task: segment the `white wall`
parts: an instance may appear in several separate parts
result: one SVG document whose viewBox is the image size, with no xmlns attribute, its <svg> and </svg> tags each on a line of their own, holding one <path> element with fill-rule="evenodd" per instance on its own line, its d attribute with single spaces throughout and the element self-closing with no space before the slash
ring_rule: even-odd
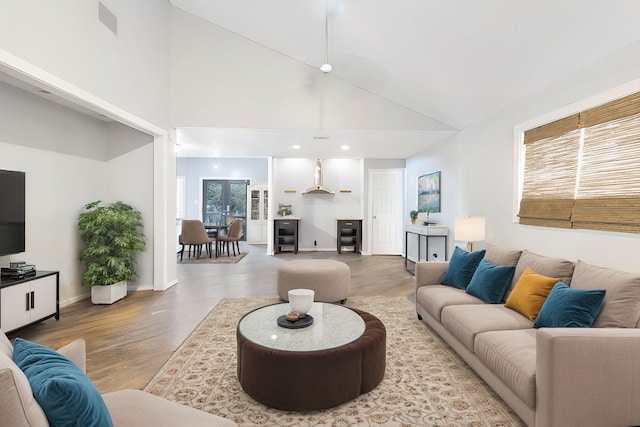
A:
<svg viewBox="0 0 640 427">
<path fill-rule="evenodd" d="M 637 79 L 640 74 L 640 42 L 595 64 L 559 84 L 506 109 L 490 119 L 464 130 L 446 142 L 429 148 L 422 153 L 407 160 L 407 214 L 414 206 L 410 198 L 410 194 L 416 194 L 416 180 L 419 175 L 437 170 L 442 170 L 442 213 L 431 216 L 451 228 L 449 249 L 452 249 L 453 222 L 457 215 L 482 215 L 487 217 L 487 242 L 517 248 L 524 248 L 537 253 L 565 258 L 640 273 L 637 257 L 640 235 L 582 230 L 570 230 L 519 225 L 513 222 L 514 212 L 515 165 L 514 154 L 514 127 L 518 125 Z"/>
<path fill-rule="evenodd" d="M 0 72 L 5 71 L 35 86 L 44 87 L 68 100 L 120 121 L 154 136 L 153 150 L 144 152 L 151 157 L 153 164 L 150 168 L 133 153 L 131 159 L 119 159 L 146 142 L 113 125 L 103 137 L 109 142 L 100 148 L 101 152 L 88 153 L 86 145 L 91 146 L 92 138 L 85 138 L 84 142 L 68 144 L 63 137 L 59 139 L 60 149 L 50 145 L 41 148 L 81 156 L 93 156 L 97 159 L 117 159 L 110 165 L 108 160 L 103 170 L 94 167 L 94 173 L 112 174 L 125 163 L 124 176 L 129 178 L 107 183 L 112 194 L 131 195 L 130 181 L 144 182 L 149 186 L 143 191 L 133 190 L 142 197 L 132 202 L 149 220 L 145 231 L 149 236 L 147 251 L 153 254 L 151 260 L 142 260 L 153 264 L 143 266 L 143 271 L 153 271 L 153 277 L 141 278 L 140 285 L 146 287 L 151 283 L 154 289 L 163 289 L 177 282 L 175 259 L 175 235 L 167 219 L 175 216 L 175 197 L 169 197 L 175 190 L 175 149 L 167 137 L 170 120 L 170 3 L 165 0 L 105 0 L 101 1 L 118 18 L 118 35 L 114 34 L 98 21 L 98 0 L 63 0 L 55 2 L 39 0 L 32 2 L 3 2 L 0 6 Z M 63 135 L 68 129 L 55 125 L 49 129 L 43 128 L 45 136 L 51 129 Z M 29 134 L 26 128 L 18 130 L 17 135 Z M 154 205 L 147 211 L 150 198 Z M 28 118 L 32 111 L 22 111 Z M 18 140 L 18 144 L 34 144 Z"/>
<path fill-rule="evenodd" d="M 102 0 L 103 4 L 118 17 L 118 35 L 116 36 L 98 20 L 98 0 L 37 0 L 28 2 L 16 1 L 4 1 L 0 6 L 0 48 L 129 112 L 167 129 L 169 124 L 169 107 L 170 67 L 169 60 L 170 38 L 170 6 L 168 0 Z"/>
<path fill-rule="evenodd" d="M 317 241 L 316 250 L 336 250 L 337 223 L 335 218 L 363 218 L 364 184 L 363 161 L 356 159 L 322 159 L 323 186 L 333 191 L 335 195 L 321 194 L 302 194 L 306 190 L 314 185 L 314 175 L 317 159 L 287 158 L 273 159 L 273 178 L 271 198 L 273 215 L 277 216 L 278 204 L 292 205 L 292 216 L 301 218 L 299 226 L 299 250 L 314 250 L 313 242 Z M 285 190 L 295 190 L 295 193 L 286 193 Z M 340 190 L 352 190 L 349 194 Z"/>
<path fill-rule="evenodd" d="M 60 298 L 62 306 L 80 299 L 90 290 L 82 285 L 82 269 L 78 257 L 80 247 L 76 223 L 78 215 L 84 205 L 95 200 L 112 201 L 121 200 L 131 204 L 143 213 L 149 245 L 138 261 L 140 277 L 132 286 L 150 289 L 153 285 L 153 264 L 151 259 L 153 252 L 153 193 L 148 189 L 153 188 L 153 146 L 146 135 L 92 118 L 11 86 L 0 84 L 0 168 L 26 172 L 26 253 L 0 257 L 0 265 L 7 265 L 9 261 L 21 259 L 36 265 L 39 270 L 60 270 Z M 123 150 L 127 147 L 136 149 L 107 162 L 107 146 L 110 142 Z M 148 143 L 140 148 L 141 140 Z"/>
</svg>

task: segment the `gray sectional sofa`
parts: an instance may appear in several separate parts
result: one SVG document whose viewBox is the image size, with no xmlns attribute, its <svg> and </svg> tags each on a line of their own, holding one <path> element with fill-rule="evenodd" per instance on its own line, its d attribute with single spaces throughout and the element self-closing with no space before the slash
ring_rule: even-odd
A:
<svg viewBox="0 0 640 427">
<path fill-rule="evenodd" d="M 529 426 L 544 427 L 627 426 L 640 425 L 640 279 L 640 275 L 595 266 L 582 262 L 542 256 L 528 251 L 510 250 L 489 245 L 483 258 L 496 266 L 516 266 L 513 276 L 500 302 L 490 304 L 462 289 L 442 284 L 450 262 L 419 262 L 416 266 L 416 309 L 418 316 L 439 334 L 514 411 Z M 534 321 L 504 304 L 527 267 L 542 275 L 558 279 L 574 289 L 607 290 L 591 327 L 534 327 Z"/>
</svg>

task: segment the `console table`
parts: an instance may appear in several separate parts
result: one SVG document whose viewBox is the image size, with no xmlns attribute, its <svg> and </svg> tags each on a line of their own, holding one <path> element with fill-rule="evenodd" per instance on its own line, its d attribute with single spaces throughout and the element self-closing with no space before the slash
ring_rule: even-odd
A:
<svg viewBox="0 0 640 427">
<path fill-rule="evenodd" d="M 19 279 L 1 278 L 0 283 L 0 327 L 3 331 L 7 332 L 53 317 L 59 320 L 59 273 L 55 271 L 39 271 L 34 275 Z"/>
<path fill-rule="evenodd" d="M 447 257 L 447 244 L 448 228 L 444 226 L 432 225 L 427 226 L 407 225 L 405 228 L 405 268 L 410 274 L 415 274 L 415 263 L 419 261 L 428 261 L 439 260 L 446 261 Z"/>
</svg>

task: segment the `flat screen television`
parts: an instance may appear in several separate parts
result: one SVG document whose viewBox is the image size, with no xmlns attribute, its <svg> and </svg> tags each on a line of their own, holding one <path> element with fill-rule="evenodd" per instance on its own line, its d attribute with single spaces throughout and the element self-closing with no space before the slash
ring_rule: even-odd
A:
<svg viewBox="0 0 640 427">
<path fill-rule="evenodd" d="M 23 172 L 6 170 L 0 169 L 0 256 L 18 253 L 25 251 L 25 173 Z"/>
</svg>

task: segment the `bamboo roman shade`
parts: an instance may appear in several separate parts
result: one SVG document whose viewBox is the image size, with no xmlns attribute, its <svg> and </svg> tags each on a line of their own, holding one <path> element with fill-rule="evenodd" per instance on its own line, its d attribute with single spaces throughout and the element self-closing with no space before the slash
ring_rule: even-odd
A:
<svg viewBox="0 0 640 427">
<path fill-rule="evenodd" d="M 525 165 L 523 191 L 519 215 L 522 224 L 591 229 L 640 233 L 640 93 L 628 96 L 524 132 L 525 154 Z"/>
</svg>

